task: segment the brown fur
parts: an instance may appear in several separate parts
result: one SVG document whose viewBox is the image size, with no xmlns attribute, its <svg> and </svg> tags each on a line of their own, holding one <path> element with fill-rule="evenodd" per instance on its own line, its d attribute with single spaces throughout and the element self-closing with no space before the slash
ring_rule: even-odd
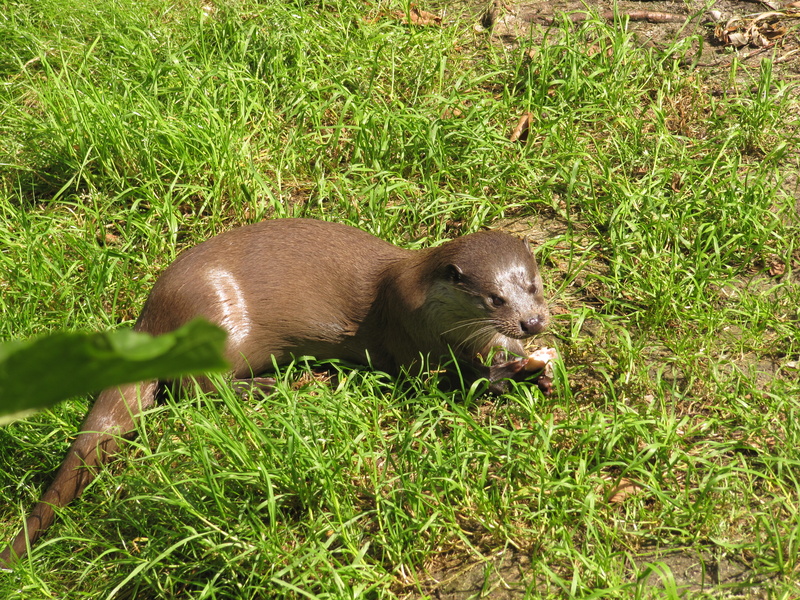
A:
<svg viewBox="0 0 800 600">
<path fill-rule="evenodd" d="M 365 232 L 344 225 L 304 219 L 283 219 L 263 222 L 225 232 L 181 254 L 155 283 L 134 329 L 152 334 L 168 333 L 199 315 L 229 331 L 226 353 L 235 378 L 250 378 L 301 355 L 342 359 L 395 373 L 403 368 L 419 371 L 424 355 L 434 363 L 449 359 L 451 349 L 460 362 L 484 376 L 492 372 L 478 360 L 499 347 L 501 356 L 523 353 L 522 340 L 544 329 L 548 316 L 537 266 L 527 242 L 497 231 L 478 232 L 426 250 L 412 251 L 398 248 Z M 132 436 L 136 417 L 155 402 L 157 382 L 153 381 L 102 391 L 89 413 L 54 480 L 10 546 L 0 554 L 0 565 L 11 566 L 54 520 L 54 507 L 61 507 L 80 495 L 104 460 L 118 449 L 121 439 Z"/>
</svg>

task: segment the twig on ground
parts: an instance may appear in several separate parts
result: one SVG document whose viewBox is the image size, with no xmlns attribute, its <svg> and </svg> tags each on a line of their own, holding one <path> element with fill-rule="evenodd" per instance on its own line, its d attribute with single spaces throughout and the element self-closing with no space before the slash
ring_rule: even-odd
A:
<svg viewBox="0 0 800 600">
<path fill-rule="evenodd" d="M 799 52 L 800 52 L 800 48 L 799 48 L 792 50 L 774 60 L 774 63 L 780 63 L 788 61 L 791 57 Z"/>
<path fill-rule="evenodd" d="M 626 17 L 631 21 L 643 21 L 653 23 L 659 23 L 684 22 L 687 18 L 686 16 L 672 13 L 638 10 L 639 11 L 624 12 L 604 11 L 599 15 L 604 19 L 612 22 L 616 15 L 622 17 Z M 541 15 L 537 13 L 525 13 L 519 17 L 524 21 L 550 26 L 559 23 L 559 15 Z M 581 23 L 587 19 L 586 13 L 571 13 L 566 16 L 575 23 Z"/>
</svg>

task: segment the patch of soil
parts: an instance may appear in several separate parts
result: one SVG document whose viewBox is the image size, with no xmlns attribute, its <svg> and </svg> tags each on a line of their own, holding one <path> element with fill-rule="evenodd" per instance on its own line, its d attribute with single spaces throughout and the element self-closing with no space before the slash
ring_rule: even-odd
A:
<svg viewBox="0 0 800 600">
<path fill-rule="evenodd" d="M 711 69 L 719 74 L 721 84 L 727 84 L 734 55 L 745 65 L 742 75 L 746 77 L 747 65 L 758 66 L 762 59 L 773 59 L 775 76 L 784 79 L 800 79 L 800 2 L 781 0 L 769 0 L 762 2 L 739 0 L 718 0 L 709 7 L 700 0 L 677 2 L 668 0 L 638 1 L 583 0 L 527 1 L 516 4 L 496 0 L 482 17 L 480 28 L 490 29 L 494 38 L 507 45 L 517 45 L 521 39 L 540 40 L 550 26 L 560 23 L 565 18 L 577 23 L 587 19 L 589 8 L 607 21 L 628 18 L 627 26 L 643 46 L 664 50 L 678 40 L 692 38 L 692 50 L 682 59 L 687 67 Z M 724 86 L 718 91 L 727 92 Z"/>
<path fill-rule="evenodd" d="M 645 588 L 663 589 L 674 585 L 680 595 L 688 593 L 705 593 L 715 597 L 722 596 L 761 600 L 769 597 L 768 587 L 771 581 L 755 579 L 748 565 L 731 557 L 713 555 L 708 551 L 684 549 L 661 549 L 650 554 L 634 557 L 631 561 L 630 586 L 640 585 Z M 495 600 L 516 600 L 558 590 L 546 582 L 535 580 L 530 569 L 531 560 L 525 553 L 509 549 L 486 561 L 465 562 L 444 566 L 430 574 L 425 596 L 442 600 L 466 600 L 476 598 Z"/>
<path fill-rule="evenodd" d="M 464 562 L 444 567 L 430 574 L 428 589 L 430 597 L 440 600 L 465 600 L 473 598 L 483 598 L 495 600 L 517 600 L 526 597 L 526 593 L 538 589 L 530 576 L 530 558 L 524 554 L 513 550 L 507 550 L 485 562 Z"/>
<path fill-rule="evenodd" d="M 637 579 L 643 582 L 647 587 L 662 588 L 666 587 L 670 578 L 681 595 L 690 592 L 701 592 L 710 593 L 715 596 L 721 592 L 755 600 L 770 597 L 764 586 L 767 581 L 753 579 L 751 569 L 745 563 L 722 556 L 714 556 L 710 552 L 681 549 L 659 551 L 650 556 L 638 556 L 633 560 Z"/>
</svg>

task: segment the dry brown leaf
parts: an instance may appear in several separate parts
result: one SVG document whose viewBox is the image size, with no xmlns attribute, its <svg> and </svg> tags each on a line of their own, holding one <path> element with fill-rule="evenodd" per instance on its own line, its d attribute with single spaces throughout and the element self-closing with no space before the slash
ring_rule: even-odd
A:
<svg viewBox="0 0 800 600">
<path fill-rule="evenodd" d="M 620 504 L 628 497 L 640 492 L 644 489 L 634 482 L 625 478 L 621 478 L 617 483 L 617 485 L 610 490 L 607 495 L 609 504 Z"/>
<path fill-rule="evenodd" d="M 527 140 L 528 135 L 533 116 L 531 112 L 525 112 L 520 118 L 517 125 L 510 135 L 510 141 L 515 142 L 519 141 L 523 142 Z"/>
<path fill-rule="evenodd" d="M 676 193 L 682 189 L 683 185 L 683 175 L 677 172 L 673 172 L 670 186 L 672 191 Z"/>
<path fill-rule="evenodd" d="M 441 119 L 462 118 L 464 115 L 463 111 L 458 108 L 447 108 L 443 111 Z"/>
<path fill-rule="evenodd" d="M 784 274 L 786 269 L 785 261 L 776 255 L 770 255 L 767 259 L 767 263 L 770 276 L 780 276 Z"/>
<path fill-rule="evenodd" d="M 748 45 L 760 48 L 771 47 L 775 42 L 786 34 L 788 29 L 779 22 L 783 19 L 793 19 L 800 18 L 800 13 L 794 8 L 786 8 L 784 10 L 764 12 L 754 16 L 750 14 L 750 18 L 734 17 L 724 24 L 719 24 L 715 27 L 714 36 L 719 42 L 739 48 Z"/>
<path fill-rule="evenodd" d="M 441 26 L 442 22 L 442 18 L 439 16 L 412 6 L 408 12 L 400 11 L 394 11 L 392 14 L 404 23 L 420 26 Z"/>
</svg>

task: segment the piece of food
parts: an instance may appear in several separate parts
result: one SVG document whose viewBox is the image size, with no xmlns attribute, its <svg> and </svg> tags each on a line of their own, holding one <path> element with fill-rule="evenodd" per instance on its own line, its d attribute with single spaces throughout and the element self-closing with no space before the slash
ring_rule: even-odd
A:
<svg viewBox="0 0 800 600">
<path fill-rule="evenodd" d="M 555 348 L 543 347 L 538 349 L 529 355 L 524 370 L 531 372 L 544 371 L 543 376 L 553 378 L 553 362 L 558 359 L 558 354 Z"/>
</svg>

